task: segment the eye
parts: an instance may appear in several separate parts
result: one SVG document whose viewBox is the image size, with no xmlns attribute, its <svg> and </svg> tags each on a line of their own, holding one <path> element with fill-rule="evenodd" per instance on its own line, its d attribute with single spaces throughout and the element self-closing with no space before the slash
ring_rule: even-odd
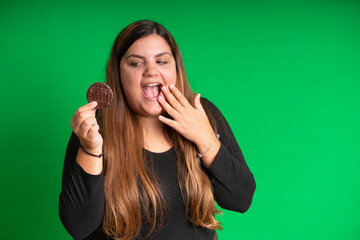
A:
<svg viewBox="0 0 360 240">
<path fill-rule="evenodd" d="M 158 64 L 163 65 L 169 63 L 166 61 L 159 61 L 161 60 L 157 61 Z"/>
<path fill-rule="evenodd" d="M 133 67 L 135 67 L 141 65 L 141 62 L 130 62 L 130 64 L 129 65 Z"/>
</svg>

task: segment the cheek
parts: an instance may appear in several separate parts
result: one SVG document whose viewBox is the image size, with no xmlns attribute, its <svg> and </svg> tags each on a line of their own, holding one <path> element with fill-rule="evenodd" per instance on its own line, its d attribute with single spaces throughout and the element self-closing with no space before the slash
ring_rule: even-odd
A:
<svg viewBox="0 0 360 240">
<path fill-rule="evenodd" d="M 164 74 L 163 72 L 163 76 L 168 85 L 173 84 L 175 84 L 177 79 L 177 74 L 175 69 L 173 69 L 173 70 L 165 72 Z"/>
<path fill-rule="evenodd" d="M 124 91 L 128 92 L 133 90 L 133 89 L 139 85 L 139 81 L 138 77 L 139 73 L 135 72 L 124 72 L 126 73 L 121 73 L 121 81 Z"/>
</svg>

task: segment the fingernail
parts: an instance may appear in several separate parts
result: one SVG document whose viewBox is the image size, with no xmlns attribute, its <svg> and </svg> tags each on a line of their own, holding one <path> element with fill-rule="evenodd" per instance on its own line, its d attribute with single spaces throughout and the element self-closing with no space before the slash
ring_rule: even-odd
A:
<svg viewBox="0 0 360 240">
<path fill-rule="evenodd" d="M 168 87 L 171 89 L 175 88 L 174 87 L 174 85 L 172 84 Z"/>
<path fill-rule="evenodd" d="M 163 86 L 162 89 L 164 91 L 167 89 L 166 86 Z"/>
<path fill-rule="evenodd" d="M 159 96 L 158 99 L 160 101 L 162 101 L 162 96 Z"/>
<path fill-rule="evenodd" d="M 98 102 L 94 101 L 90 103 L 92 104 L 91 105 L 94 107 L 98 104 L 96 103 Z"/>
</svg>

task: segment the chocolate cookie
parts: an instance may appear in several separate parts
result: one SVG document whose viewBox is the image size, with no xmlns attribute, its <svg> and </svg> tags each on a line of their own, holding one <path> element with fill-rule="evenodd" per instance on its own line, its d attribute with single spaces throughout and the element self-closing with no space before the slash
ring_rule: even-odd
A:
<svg viewBox="0 0 360 240">
<path fill-rule="evenodd" d="M 88 102 L 96 101 L 98 103 L 97 108 L 104 108 L 110 105 L 113 99 L 113 93 L 111 87 L 106 84 L 101 82 L 97 82 L 93 84 L 92 84 L 87 91 L 87 98 Z"/>
</svg>

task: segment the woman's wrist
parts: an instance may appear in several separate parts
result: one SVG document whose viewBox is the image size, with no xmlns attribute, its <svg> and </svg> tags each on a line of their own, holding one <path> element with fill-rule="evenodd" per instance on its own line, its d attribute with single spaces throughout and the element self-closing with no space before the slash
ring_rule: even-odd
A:
<svg viewBox="0 0 360 240">
<path fill-rule="evenodd" d="M 102 148 L 100 149 L 101 148 L 92 149 L 88 150 L 90 149 L 85 149 L 81 144 L 80 146 L 81 150 L 88 155 L 95 157 L 96 157 L 100 158 L 104 156 L 104 153 Z"/>
<path fill-rule="evenodd" d="M 217 155 L 219 151 L 221 146 L 221 143 L 218 139 L 214 144 L 209 150 L 206 154 L 201 157 L 201 161 L 208 167 L 210 167 L 215 163 Z"/>
<path fill-rule="evenodd" d="M 213 131 L 212 131 L 207 134 L 200 134 L 198 138 L 196 139 L 199 140 L 195 143 L 197 147 L 199 153 L 204 153 L 213 143 L 217 136 L 216 135 Z"/>
<path fill-rule="evenodd" d="M 83 170 L 89 174 L 96 175 L 100 175 L 103 170 L 103 159 L 102 155 L 99 159 L 98 155 L 97 157 L 92 156 L 85 152 L 86 150 L 90 153 L 94 153 L 94 155 L 101 154 L 102 154 L 102 147 L 101 149 L 95 148 L 97 149 L 88 149 L 84 148 L 84 151 L 80 146 L 79 148 L 79 152 L 78 152 L 76 160 L 79 165 L 83 168 Z"/>
<path fill-rule="evenodd" d="M 88 144 L 90 143 L 84 140 L 80 140 L 80 148 L 84 151 L 88 152 L 95 155 L 98 155 L 103 153 L 103 147 L 102 140 L 100 143 L 94 144 L 95 143 Z"/>
<path fill-rule="evenodd" d="M 198 153 L 202 154 L 201 155 L 201 159 L 206 166 L 210 166 L 214 164 L 216 157 L 221 145 L 217 134 L 215 134 L 212 130 L 212 133 L 207 136 L 203 138 L 199 138 L 199 141 L 196 145 L 198 149 Z"/>
<path fill-rule="evenodd" d="M 203 152 L 199 152 L 198 154 L 199 158 L 202 158 L 205 154 L 211 150 L 211 149 L 216 143 L 220 137 L 220 135 L 218 134 L 216 134 L 216 138 L 215 139 L 209 147 Z"/>
</svg>

